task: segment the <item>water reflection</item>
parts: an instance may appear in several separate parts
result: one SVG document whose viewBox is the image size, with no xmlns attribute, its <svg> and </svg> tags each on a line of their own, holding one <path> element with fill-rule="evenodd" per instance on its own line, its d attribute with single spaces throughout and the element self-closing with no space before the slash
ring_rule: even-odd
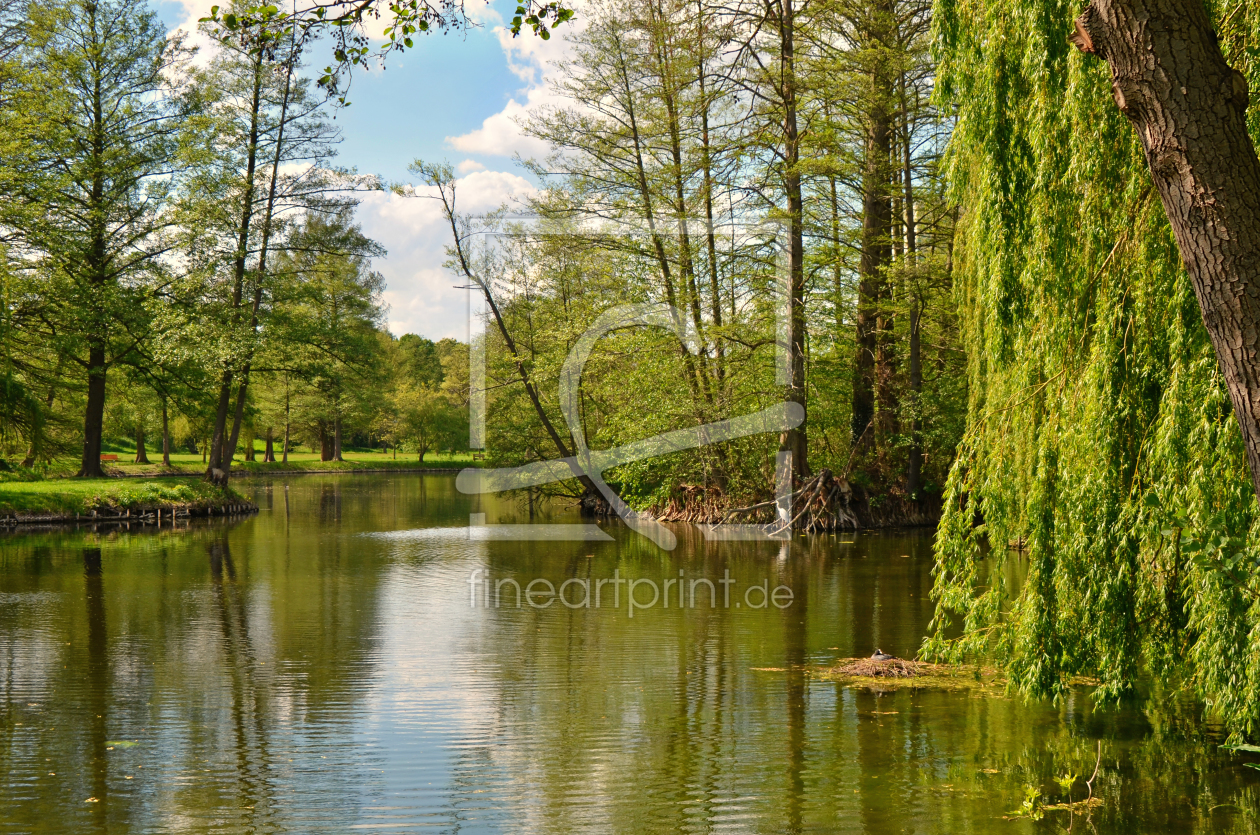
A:
<svg viewBox="0 0 1260 835">
<path fill-rule="evenodd" d="M 1094 832 L 1255 832 L 1257 773 L 1220 747 L 1221 736 L 1192 703 L 1162 697 L 1114 710 L 1096 710 L 1085 696 L 1034 705 L 967 692 L 850 689 L 810 678 L 804 668 L 882 648 L 899 656 L 914 653 L 930 615 L 930 538 L 923 536 L 800 537 L 788 544 L 708 541 L 697 529 L 678 528 L 679 548 L 670 554 L 611 526 L 614 542 L 518 542 L 469 538 L 464 528 L 472 511 L 503 524 L 548 520 L 546 507 L 468 499 L 455 492 L 451 477 L 339 477 L 255 484 L 259 517 L 176 532 L 54 533 L 7 537 L 0 548 L 0 830 L 16 832 L 228 832 L 463 831 L 972 833 L 1072 829 Z M 711 605 L 705 590 L 695 606 L 659 605 L 629 614 L 626 606 L 593 608 L 468 605 L 473 570 L 499 580 L 564 580 L 737 578 L 731 605 Z M 1085 820 L 1051 808 L 1041 821 L 1009 817 L 1033 786 L 1052 804 L 1065 799 L 1055 780 L 1072 773 L 1078 801 L 1097 762 L 1094 792 L 1102 801 Z M 749 608 L 742 590 L 762 581 L 794 590 L 792 606 Z"/>
</svg>

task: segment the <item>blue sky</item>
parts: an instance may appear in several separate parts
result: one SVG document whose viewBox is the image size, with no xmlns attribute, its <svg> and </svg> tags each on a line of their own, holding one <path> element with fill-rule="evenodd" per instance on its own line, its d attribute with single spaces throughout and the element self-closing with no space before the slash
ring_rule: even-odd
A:
<svg viewBox="0 0 1260 835">
<path fill-rule="evenodd" d="M 463 156 L 484 164 L 501 166 L 501 161 L 483 154 L 461 155 L 446 144 L 446 137 L 465 135 L 479 128 L 485 119 L 502 110 L 513 94 L 523 87 L 522 80 L 509 70 L 507 59 L 493 31 L 486 27 L 461 36 L 440 34 L 423 38 L 413 52 L 393 57 L 384 71 L 371 74 L 358 73 L 349 92 L 350 106 L 336 114 L 345 139 L 340 152 L 345 162 L 392 180 L 406 180 L 406 166 L 417 157 L 433 161 Z"/>
<path fill-rule="evenodd" d="M 467 9 L 482 20 L 482 27 L 457 35 L 434 34 L 417 38 L 415 49 L 391 57 L 385 70 L 356 73 L 348 97 L 351 104 L 335 114 L 343 135 L 339 163 L 398 182 L 410 181 L 406 166 L 415 159 L 452 162 L 460 173 L 460 204 L 464 211 L 488 211 L 531 192 L 534 185 L 513 161 L 513 155 L 538 156 L 546 149 L 521 135 L 513 119 L 548 102 L 545 68 L 565 51 L 563 31 L 546 43 L 529 34 L 513 40 L 500 23 L 515 10 L 515 2 L 499 2 L 488 8 L 473 0 Z M 415 332 L 436 340 L 443 337 L 467 338 L 467 293 L 452 286 L 463 283 L 442 267 L 448 230 L 432 200 L 371 193 L 362 203 L 358 217 L 366 233 L 380 242 L 390 253 L 374 265 L 386 278 L 389 328 L 396 334 Z M 194 31 L 196 18 L 206 15 L 213 0 L 166 0 L 156 7 L 169 27 Z M 316 49 L 311 59 L 318 69 L 328 56 Z"/>
</svg>

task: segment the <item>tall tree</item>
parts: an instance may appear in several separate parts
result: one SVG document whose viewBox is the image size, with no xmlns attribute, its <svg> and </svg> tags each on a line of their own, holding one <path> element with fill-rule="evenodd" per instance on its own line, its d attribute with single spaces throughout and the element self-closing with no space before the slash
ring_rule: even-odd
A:
<svg viewBox="0 0 1260 835">
<path fill-rule="evenodd" d="M 807 3 L 796 0 L 758 0 L 739 8 L 735 13 L 740 22 L 738 67 L 742 70 L 744 86 L 750 90 L 753 106 L 762 121 L 755 142 L 768 155 L 768 165 L 777 186 L 768 194 L 784 224 L 787 273 L 784 302 L 790 310 L 781 348 L 787 355 L 785 400 L 799 405 L 807 417 L 800 425 L 781 434 L 780 451 L 791 453 L 792 476 L 798 483 L 809 475 L 806 370 L 806 289 L 802 149 L 802 124 L 799 47 Z"/>
<path fill-rule="evenodd" d="M 167 208 L 181 122 L 173 84 L 182 49 L 145 5 L 111 0 L 73 0 L 65 3 L 35 5 L 31 8 L 29 73 L 14 94 L 24 118 L 20 125 L 23 151 L 14 162 L 18 174 L 10 182 L 10 198 L 24 208 L 10 217 L 17 245 L 34 257 L 39 277 L 26 300 L 28 321 L 42 325 L 46 337 L 85 371 L 87 388 L 80 476 L 101 476 L 100 456 L 108 370 L 129 357 L 147 334 L 145 299 L 150 294 L 158 260 L 169 248 Z"/>
<path fill-rule="evenodd" d="M 186 223 L 196 226 L 202 288 L 192 301 L 204 311 L 190 338 L 204 341 L 209 324 L 219 380 L 218 400 L 206 473 L 214 481 L 226 481 L 244 419 L 253 362 L 259 347 L 271 279 L 269 264 L 292 216 L 305 211 L 339 212 L 351 203 L 340 194 L 372 182 L 330 166 L 339 134 L 323 116 L 325 102 L 310 92 L 309 83 L 297 76 L 303 46 L 272 15 L 248 29 L 213 30 L 221 49 L 198 83 L 206 105 L 212 152 L 204 157 L 188 190 Z"/>
</svg>

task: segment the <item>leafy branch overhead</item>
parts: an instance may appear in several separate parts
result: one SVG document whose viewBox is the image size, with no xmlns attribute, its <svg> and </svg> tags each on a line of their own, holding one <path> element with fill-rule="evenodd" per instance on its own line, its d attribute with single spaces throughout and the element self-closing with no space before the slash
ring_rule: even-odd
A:
<svg viewBox="0 0 1260 835">
<path fill-rule="evenodd" d="M 330 95 L 338 95 L 343 88 L 342 80 L 350 75 L 355 67 L 369 68 L 373 60 L 412 48 L 415 44 L 413 36 L 434 31 L 464 31 L 479 25 L 468 15 L 464 0 L 403 0 L 360 0 L 356 2 L 318 2 L 285 12 L 275 4 L 242 5 L 226 8 L 215 5 L 199 22 L 219 28 L 220 37 L 254 38 L 254 49 L 265 51 L 272 42 L 295 35 L 303 42 L 311 36 L 327 33 L 333 38 L 333 62 L 324 68 L 318 82 Z M 515 38 L 526 28 L 545 41 L 551 37 L 551 29 L 573 18 L 575 12 L 559 1 L 525 0 L 517 6 L 509 28 Z M 375 46 L 366 28 L 369 21 L 388 21 L 383 33 L 388 41 Z M 339 95 L 339 102 L 346 104 L 344 95 Z"/>
</svg>

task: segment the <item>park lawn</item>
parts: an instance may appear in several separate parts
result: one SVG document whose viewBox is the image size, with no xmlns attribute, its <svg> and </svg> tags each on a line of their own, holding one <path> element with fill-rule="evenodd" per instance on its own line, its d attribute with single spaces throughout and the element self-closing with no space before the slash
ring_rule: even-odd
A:
<svg viewBox="0 0 1260 835">
<path fill-rule="evenodd" d="M 234 491 L 225 491 L 198 478 L 136 480 L 111 478 L 93 479 L 54 478 L 34 481 L 0 481 L 0 514 L 7 515 L 18 513 L 88 515 L 94 510 L 151 509 L 158 507 L 214 507 L 247 501 Z"/>
<path fill-rule="evenodd" d="M 261 448 L 255 462 L 246 462 L 240 453 L 233 459 L 232 468 L 234 473 L 256 473 L 306 471 L 325 471 L 447 469 L 458 469 L 475 465 L 470 453 L 443 454 L 429 453 L 422 465 L 415 454 L 399 454 L 396 459 L 385 452 L 349 451 L 343 452 L 344 462 L 321 461 L 318 452 L 290 452 L 288 462 L 263 463 Z M 125 476 L 152 476 L 176 474 L 198 476 L 204 473 L 205 467 L 200 454 L 180 452 L 171 454 L 172 469 L 161 466 L 161 453 L 149 450 L 150 464 L 131 463 L 135 452 L 117 451 L 118 460 L 102 463 L 108 475 Z M 65 458 L 55 460 L 46 471 L 47 476 L 71 476 L 78 470 L 80 461 L 76 459 Z"/>
</svg>

